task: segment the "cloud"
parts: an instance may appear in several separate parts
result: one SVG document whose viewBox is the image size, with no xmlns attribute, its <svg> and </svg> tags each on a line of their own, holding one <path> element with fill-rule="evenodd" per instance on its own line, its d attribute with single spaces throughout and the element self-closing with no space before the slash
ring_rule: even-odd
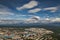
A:
<svg viewBox="0 0 60 40">
<path fill-rule="evenodd" d="M 55 18 L 50 21 L 54 22 L 60 22 L 60 18 Z"/>
<path fill-rule="evenodd" d="M 29 20 L 31 19 L 36 20 L 40 20 L 40 17 L 38 16 L 33 16 L 28 19 Z"/>
<path fill-rule="evenodd" d="M 45 18 L 45 19 L 42 19 L 41 17 L 38 16 L 33 16 L 33 15 L 18 15 L 18 14 L 15 15 L 15 14 L 10 11 L 10 9 L 7 7 L 6 6 L 0 5 L 0 24 L 16 24 L 16 23 L 20 23 L 21 21 L 16 21 L 16 18 L 17 20 L 20 20 L 20 16 L 30 16 L 31 17 L 25 20 L 22 21 L 26 23 L 52 23 L 52 22 L 60 22 L 60 18 Z M 28 11 L 29 13 L 35 13 L 41 11 L 42 9 L 39 8 L 36 8 Z M 57 9 L 56 7 L 49 7 L 49 8 L 44 8 L 44 10 L 50 10 L 51 12 L 56 12 Z M 12 15 L 12 18 L 11 18 L 11 15 Z M 34 8 L 35 6 L 33 6 Z M 29 9 L 30 7 L 28 7 Z M 13 19 L 15 19 L 14 21 Z M 17 17 L 15 18 L 15 17 Z M 26 4 L 27 5 L 27 4 Z M 34 5 L 35 5 L 35 4 Z M 27 7 L 26 8 L 27 8 Z M 32 7 L 31 8 L 32 8 Z M 10 17 L 9 17 L 10 16 Z M 12 20 L 11 19 L 12 19 Z"/>
<path fill-rule="evenodd" d="M 9 15 L 14 15 L 14 13 L 10 12 L 11 10 L 7 7 L 3 5 L 0 5 L 0 15 L 6 16 Z"/>
<path fill-rule="evenodd" d="M 1 19 L 3 20 L 7 19 L 5 20 L 11 19 L 13 19 L 9 17 L 16 15 L 12 12 L 10 11 L 12 10 L 7 7 L 3 5 L 0 5 L 0 21 Z"/>
<path fill-rule="evenodd" d="M 47 18 L 45 18 L 46 21 L 47 19 L 47 21 L 51 19 Z"/>
<path fill-rule="evenodd" d="M 41 11 L 43 9 L 37 8 L 34 9 L 30 10 L 29 9 L 28 13 L 35 13 Z"/>
<path fill-rule="evenodd" d="M 41 23 L 45 24 L 57 22 L 60 22 L 60 18 L 44 18 L 44 19 L 38 16 L 34 16 L 30 18 L 25 20 L 24 22 L 27 23 Z"/>
<path fill-rule="evenodd" d="M 6 16 L 9 15 L 15 15 L 11 12 L 0 12 L 0 15 Z"/>
<path fill-rule="evenodd" d="M 12 21 L 7 21 L 13 19 L 13 16 L 12 18 L 10 17 L 14 15 L 13 11 L 12 13 L 11 10 L 7 7 L 3 5 L 0 5 L 0 24 L 7 24 L 16 23 Z"/>
<path fill-rule="evenodd" d="M 22 16 L 34 16 L 32 15 L 25 15 L 19 14 L 21 15 L 16 14 L 15 16 L 17 17 Z"/>
<path fill-rule="evenodd" d="M 58 7 L 50 7 L 42 9 L 45 10 L 49 10 L 51 12 L 56 12 L 58 9 Z"/>
<path fill-rule="evenodd" d="M 30 1 L 30 2 L 26 4 L 21 7 L 18 7 L 16 8 L 17 10 L 28 9 L 32 8 L 38 5 L 38 2 L 36 1 Z"/>
<path fill-rule="evenodd" d="M 41 8 L 43 9 L 39 8 L 36 8 L 28 11 L 28 13 L 34 13 L 39 12 L 43 10 L 47 10 L 45 11 L 49 10 L 51 12 L 56 12 L 58 9 L 58 7 L 49 7 L 47 8 Z"/>
<path fill-rule="evenodd" d="M 17 20 L 15 19 L 20 20 L 21 20 L 21 16 L 22 17 L 28 16 L 26 17 L 30 16 L 34 16 L 32 15 L 27 15 L 15 14 L 12 12 L 11 11 L 9 8 L 3 5 L 0 5 L 0 20 Z"/>
<path fill-rule="evenodd" d="M 41 22 L 46 23 L 51 23 L 56 22 L 60 22 L 60 18 L 46 18 L 42 20 L 41 21 Z"/>
<path fill-rule="evenodd" d="M 34 16 L 30 17 L 30 18 L 25 20 L 25 23 L 38 23 L 40 19 L 40 17 L 38 16 Z"/>
</svg>

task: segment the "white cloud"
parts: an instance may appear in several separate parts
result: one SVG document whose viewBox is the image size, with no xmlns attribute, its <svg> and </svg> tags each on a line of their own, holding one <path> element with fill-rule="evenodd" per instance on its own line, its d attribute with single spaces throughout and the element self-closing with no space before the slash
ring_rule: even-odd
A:
<svg viewBox="0 0 60 40">
<path fill-rule="evenodd" d="M 40 17 L 38 16 L 34 16 L 30 17 L 30 18 L 25 20 L 25 23 L 38 23 L 40 21 Z"/>
<path fill-rule="evenodd" d="M 11 12 L 0 12 L 0 15 L 6 16 L 9 15 L 15 15 Z"/>
<path fill-rule="evenodd" d="M 11 11 L 8 7 L 1 5 L 0 6 L 0 24 L 16 24 L 21 22 L 20 19 L 22 19 L 18 16 L 34 16 L 32 15 L 20 15 L 16 14 L 16 15 L 12 12 Z M 11 17 L 12 15 L 12 19 Z M 17 21 L 18 20 L 20 21 Z"/>
<path fill-rule="evenodd" d="M 54 22 L 60 22 L 60 18 L 55 18 L 50 21 Z"/>
<path fill-rule="evenodd" d="M 37 8 L 34 9 L 30 10 L 29 9 L 28 13 L 35 13 L 41 11 L 43 9 Z"/>
<path fill-rule="evenodd" d="M 32 15 L 25 15 L 15 14 L 12 12 L 11 11 L 9 8 L 3 5 L 0 5 L 0 20 L 21 20 L 21 17 L 26 16 L 34 16 Z"/>
<path fill-rule="evenodd" d="M 46 21 L 47 19 L 47 21 L 51 19 L 47 18 L 45 18 Z"/>
<path fill-rule="evenodd" d="M 60 22 L 60 18 L 44 18 L 46 19 L 42 20 L 42 22 L 47 23 L 58 22 Z"/>
<path fill-rule="evenodd" d="M 38 5 L 38 2 L 36 1 L 30 1 L 30 2 L 26 4 L 21 7 L 18 7 L 15 9 L 19 10 L 28 8 L 26 9 L 28 9 L 32 8 Z"/>
<path fill-rule="evenodd" d="M 1 16 L 0 16 L 0 24 L 14 24 L 14 23 L 19 23 L 20 21 L 17 21 L 15 20 L 15 21 L 14 20 L 9 21 L 10 19 L 14 19 L 14 18 L 10 18 L 8 17 L 9 15 L 14 15 L 14 13 L 10 12 L 10 9 L 8 9 L 7 7 L 3 6 L 0 5 L 0 14 Z M 19 16 L 32 16 L 32 17 L 24 21 L 24 22 L 27 22 L 27 23 L 38 23 L 38 22 L 49 23 L 49 22 L 60 22 L 60 18 L 46 18 L 43 20 L 39 16 L 33 16 L 33 15 L 15 15 L 15 17 L 17 17 L 17 18 L 15 18 L 15 19 L 20 20 L 20 18 L 18 18 Z M 58 9 L 55 7 L 44 8 L 44 10 L 50 10 L 51 12 L 55 12 Z M 32 10 L 29 10 L 29 13 L 35 13 L 38 12 L 42 10 L 40 8 L 36 8 Z M 31 6 L 31 7 L 26 6 L 26 8 L 31 8 L 35 6 Z M 7 16 L 7 17 L 3 18 L 3 16 Z M 7 21 L 3 21 L 3 20 L 7 20 Z M 28 3 L 29 5 L 32 5 Z M 36 5 L 35 3 L 34 5 Z M 9 19 L 9 20 L 6 19 Z M 26 5 L 28 5 L 26 4 Z M 1 19 L 3 19 L 1 20 Z M 25 7 L 24 7 L 25 8 Z M 7 16 L 8 15 L 8 16 Z"/>
<path fill-rule="evenodd" d="M 0 23 L 2 23 L 2 20 L 6 20 L 13 19 L 13 18 L 10 17 L 14 15 L 14 14 L 15 13 L 11 12 L 11 10 L 7 7 L 3 5 L 0 5 Z"/>
<path fill-rule="evenodd" d="M 22 16 L 34 16 L 32 15 L 26 15 L 18 14 L 20 15 L 16 14 L 15 16 L 17 17 Z"/>
<path fill-rule="evenodd" d="M 41 23 L 46 24 L 56 22 L 60 22 L 60 18 L 41 18 L 38 16 L 34 16 L 30 18 L 25 20 L 25 23 Z"/>
<path fill-rule="evenodd" d="M 0 15 L 6 16 L 9 15 L 13 15 L 15 14 L 9 11 L 11 11 L 8 7 L 1 5 L 0 6 Z"/>
<path fill-rule="evenodd" d="M 52 12 L 56 12 L 58 8 L 59 7 L 50 7 L 42 9 L 45 10 L 50 10 Z"/>
</svg>

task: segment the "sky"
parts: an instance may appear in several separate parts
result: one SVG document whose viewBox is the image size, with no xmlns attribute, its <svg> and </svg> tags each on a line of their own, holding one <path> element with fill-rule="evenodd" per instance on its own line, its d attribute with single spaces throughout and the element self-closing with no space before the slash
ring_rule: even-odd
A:
<svg viewBox="0 0 60 40">
<path fill-rule="evenodd" d="M 43 23 L 47 23 L 60 22 L 60 0 L 0 0 L 0 24 L 12 24 L 21 22 L 22 19 L 24 22 L 25 23 L 37 23 L 41 21 Z"/>
</svg>

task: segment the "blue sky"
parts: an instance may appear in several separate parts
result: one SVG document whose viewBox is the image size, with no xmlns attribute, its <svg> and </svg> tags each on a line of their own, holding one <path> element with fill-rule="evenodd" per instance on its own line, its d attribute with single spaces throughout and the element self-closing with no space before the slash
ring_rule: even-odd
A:
<svg viewBox="0 0 60 40">
<path fill-rule="evenodd" d="M 34 17 L 40 19 L 38 20 L 43 20 L 47 21 L 45 20 L 52 22 L 57 22 L 55 21 L 60 22 L 60 0 L 0 0 L 0 23 L 2 23 L 2 20 L 25 20 L 32 21 L 33 16 Z M 33 19 L 36 21 L 39 21 L 37 20 Z M 3 21 L 3 23 L 4 23 L 4 22 Z M 8 23 L 9 23 L 9 22 L 8 21 Z"/>
</svg>

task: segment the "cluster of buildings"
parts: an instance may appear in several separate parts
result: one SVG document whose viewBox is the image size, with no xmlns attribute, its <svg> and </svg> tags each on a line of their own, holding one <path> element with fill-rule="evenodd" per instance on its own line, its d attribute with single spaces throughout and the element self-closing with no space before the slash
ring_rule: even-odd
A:
<svg viewBox="0 0 60 40">
<path fill-rule="evenodd" d="M 46 40 L 50 39 L 51 40 L 52 38 L 52 36 L 50 34 L 54 33 L 53 32 L 49 30 L 47 30 L 43 28 L 23 28 L 25 29 L 21 28 L 0 28 L 0 40 L 44 40 L 44 39 Z"/>
</svg>

